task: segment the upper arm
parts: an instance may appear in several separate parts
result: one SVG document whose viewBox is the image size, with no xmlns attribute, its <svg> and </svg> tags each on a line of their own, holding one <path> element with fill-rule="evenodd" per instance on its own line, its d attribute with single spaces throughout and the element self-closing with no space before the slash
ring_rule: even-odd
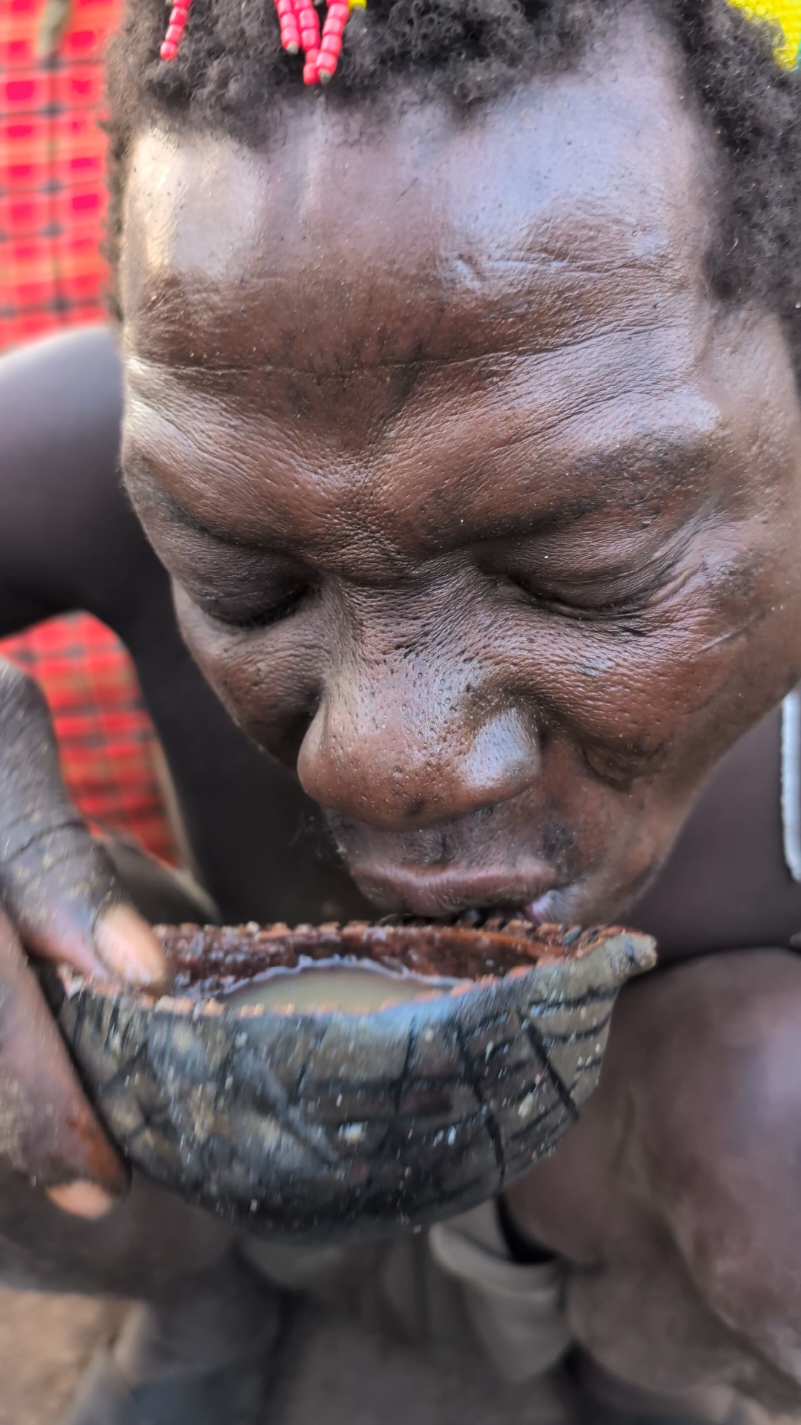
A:
<svg viewBox="0 0 801 1425">
<path fill-rule="evenodd" d="M 93 327 L 56 336 L 0 358 L 0 636 L 57 613 L 81 608 L 117 625 L 141 578 L 152 572 L 153 556 L 122 490 L 118 462 L 122 408 L 121 366 L 112 337 L 106 327 Z"/>
</svg>

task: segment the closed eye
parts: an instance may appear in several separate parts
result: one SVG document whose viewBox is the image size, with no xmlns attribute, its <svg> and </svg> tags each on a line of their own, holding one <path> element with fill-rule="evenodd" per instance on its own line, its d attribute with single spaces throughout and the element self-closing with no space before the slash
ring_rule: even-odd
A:
<svg viewBox="0 0 801 1425">
<path fill-rule="evenodd" d="M 223 599 L 194 596 L 193 600 L 208 617 L 219 623 L 245 631 L 254 631 L 264 629 L 291 617 L 312 595 L 313 591 L 309 585 L 298 585 L 267 601 L 250 601 L 245 605 L 241 599 L 230 603 Z"/>
<path fill-rule="evenodd" d="M 598 589 L 595 595 L 588 590 L 585 595 L 579 592 L 567 594 L 553 589 L 546 589 L 516 575 L 508 574 L 500 582 L 511 587 L 532 606 L 564 617 L 588 621 L 610 621 L 620 617 L 635 615 L 647 606 L 659 581 L 649 581 L 647 585 L 613 595 L 609 590 Z"/>
</svg>

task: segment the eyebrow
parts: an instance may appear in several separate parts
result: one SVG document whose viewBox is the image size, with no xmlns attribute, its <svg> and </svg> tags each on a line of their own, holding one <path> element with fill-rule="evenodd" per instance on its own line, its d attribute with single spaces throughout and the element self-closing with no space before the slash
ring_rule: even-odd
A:
<svg viewBox="0 0 801 1425">
<path fill-rule="evenodd" d="M 521 510 L 522 484 L 517 480 L 512 498 L 514 507 L 504 513 L 496 508 L 488 521 L 485 513 L 479 521 L 467 518 L 459 525 L 464 544 L 483 539 L 526 539 L 573 524 L 611 505 L 618 509 L 645 507 L 661 494 L 664 499 L 693 471 L 708 463 L 719 432 L 718 422 L 708 417 L 715 404 L 704 400 L 703 411 L 696 409 L 688 421 L 686 413 L 680 426 L 674 417 L 662 426 L 653 419 L 650 426 L 616 435 L 611 427 L 594 448 L 585 451 L 562 466 L 562 495 L 544 508 Z M 136 436 L 124 454 L 125 483 L 142 495 L 158 517 L 185 530 L 230 548 L 266 550 L 263 537 L 245 538 L 187 508 L 161 485 L 156 472 L 161 464 L 170 469 L 162 452 L 150 454 L 147 443 Z M 488 447 L 485 472 L 476 471 L 475 486 L 479 490 L 491 476 L 492 460 L 518 450 L 524 462 L 527 444 L 559 431 L 558 420 L 550 428 L 541 426 Z M 290 553 L 292 539 L 276 547 L 276 552 Z M 533 466 L 530 481 L 532 490 L 541 483 Z M 569 488 L 583 481 L 586 487 L 578 494 Z M 195 446 L 199 459 L 203 457 L 202 447 Z M 596 488 L 587 489 L 588 476 Z M 631 497 L 624 498 L 628 484 Z M 546 462 L 553 470 L 554 458 Z"/>
<path fill-rule="evenodd" d="M 619 510 L 647 509 L 656 500 L 667 500 L 676 487 L 687 480 L 688 474 L 709 462 L 716 434 L 709 426 L 698 421 L 680 429 L 639 431 L 624 439 L 612 437 L 564 465 L 561 474 L 564 487 L 559 498 L 548 507 L 520 512 L 520 484 L 515 491 L 516 507 L 506 513 L 494 511 L 490 527 L 477 535 L 464 520 L 465 543 L 476 537 L 489 540 L 520 540 L 557 532 L 610 507 Z M 586 478 L 592 476 L 596 488 L 573 492 L 570 488 Z M 510 443 L 521 447 L 542 432 L 536 431 L 529 437 Z M 532 485 L 536 482 L 536 474 L 532 474 Z"/>
<path fill-rule="evenodd" d="M 144 490 L 147 503 L 163 519 L 172 524 L 220 543 L 239 548 L 256 548 L 245 540 L 236 537 L 229 531 L 189 510 L 160 485 L 145 456 L 139 450 L 123 459 L 123 475 L 126 489 Z"/>
</svg>

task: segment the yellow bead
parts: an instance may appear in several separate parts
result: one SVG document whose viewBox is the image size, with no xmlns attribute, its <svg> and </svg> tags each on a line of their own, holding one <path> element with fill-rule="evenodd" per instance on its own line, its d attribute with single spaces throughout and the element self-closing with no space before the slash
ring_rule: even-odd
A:
<svg viewBox="0 0 801 1425">
<path fill-rule="evenodd" d="M 776 49 L 776 57 L 779 64 L 786 68 L 793 68 L 798 61 L 801 44 L 801 0 L 729 0 L 732 4 L 754 19 L 773 22 L 779 26 L 782 32 L 782 38 Z"/>
</svg>

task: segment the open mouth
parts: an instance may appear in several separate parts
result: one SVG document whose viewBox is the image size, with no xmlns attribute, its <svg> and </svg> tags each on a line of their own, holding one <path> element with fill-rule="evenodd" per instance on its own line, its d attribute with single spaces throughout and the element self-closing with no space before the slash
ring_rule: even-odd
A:
<svg viewBox="0 0 801 1425">
<path fill-rule="evenodd" d="M 552 888 L 529 902 L 517 906 L 499 905 L 474 906 L 431 918 L 433 923 L 477 930 L 502 931 L 510 927 L 518 929 L 525 925 L 528 933 L 532 927 L 565 923 L 557 914 L 557 909 L 564 896 L 565 886 Z M 426 920 L 413 912 L 388 914 L 379 923 L 385 925 L 424 925 Z"/>
</svg>

